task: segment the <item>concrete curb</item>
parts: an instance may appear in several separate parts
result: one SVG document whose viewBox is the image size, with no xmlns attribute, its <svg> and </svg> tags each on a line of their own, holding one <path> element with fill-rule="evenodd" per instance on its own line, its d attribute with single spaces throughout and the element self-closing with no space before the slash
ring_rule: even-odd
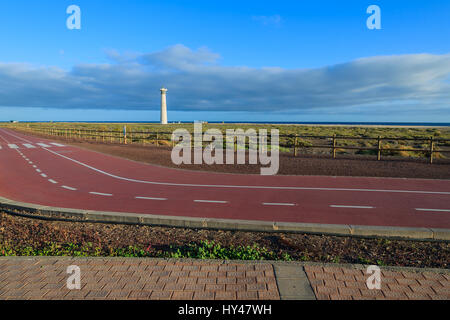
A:
<svg viewBox="0 0 450 320">
<path fill-rule="evenodd" d="M 204 218 L 158 215 L 131 213 L 109 212 L 51 207 L 14 201 L 0 196 L 0 209 L 6 210 L 10 213 L 30 218 L 79 222 L 105 223 L 160 226 L 202 229 L 217 229 L 237 231 L 282 232 L 327 235 L 363 237 L 367 238 L 376 237 L 399 239 L 450 241 L 450 229 L 422 228 L 392 227 L 345 225 L 302 223 L 276 222 L 245 220 L 223 219 Z"/>
</svg>

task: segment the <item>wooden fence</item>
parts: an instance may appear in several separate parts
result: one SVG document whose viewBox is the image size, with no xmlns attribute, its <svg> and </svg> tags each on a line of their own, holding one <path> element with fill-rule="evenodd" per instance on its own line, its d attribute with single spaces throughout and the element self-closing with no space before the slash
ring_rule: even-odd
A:
<svg viewBox="0 0 450 320">
<path fill-rule="evenodd" d="M 370 152 L 377 156 L 377 160 L 381 160 L 383 153 L 402 152 L 415 152 L 428 159 L 432 164 L 436 154 L 450 153 L 450 139 L 443 139 L 434 137 L 422 138 L 373 137 L 336 136 L 303 135 L 285 134 L 280 134 L 280 147 L 287 148 L 292 152 L 294 156 L 298 156 L 299 150 L 311 148 L 312 149 L 330 149 L 333 160 L 337 157 L 337 153 L 343 150 L 356 150 L 359 152 Z M 162 144 L 173 147 L 174 143 L 171 138 L 173 132 L 135 131 L 128 130 L 125 126 L 123 130 L 97 130 L 70 128 L 42 127 L 27 126 L 27 127 L 18 126 L 14 128 L 19 130 L 30 131 L 47 135 L 63 137 L 68 139 L 91 140 L 106 143 L 135 144 L 152 144 L 159 146 Z M 420 143 L 427 146 L 420 148 L 406 147 L 386 147 L 385 141 L 394 142 L 411 142 Z M 338 142 L 343 140 L 358 141 L 372 141 L 373 146 L 363 146 L 341 145 Z M 325 141 L 325 144 L 317 144 L 309 142 L 318 140 Z M 237 151 L 237 140 L 235 137 L 234 146 L 235 151 Z M 248 143 L 246 138 L 245 146 L 247 149 Z M 270 145 L 270 134 L 267 141 Z"/>
</svg>

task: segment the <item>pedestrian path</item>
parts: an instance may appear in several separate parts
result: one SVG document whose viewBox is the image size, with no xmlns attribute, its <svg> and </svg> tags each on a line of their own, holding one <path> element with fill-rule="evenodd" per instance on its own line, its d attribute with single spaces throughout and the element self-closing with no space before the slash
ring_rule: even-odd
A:
<svg viewBox="0 0 450 320">
<path fill-rule="evenodd" d="M 369 289 L 367 285 L 368 275 L 364 266 L 356 265 L 341 266 L 291 262 L 247 262 L 180 259 L 99 258 L 4 257 L 0 259 L 0 300 L 17 300 L 34 299 L 57 300 L 81 299 L 122 300 L 260 300 L 315 300 L 335 300 L 390 299 L 413 300 L 422 299 L 450 300 L 450 270 L 415 270 L 400 268 L 381 268 L 381 289 Z"/>
</svg>

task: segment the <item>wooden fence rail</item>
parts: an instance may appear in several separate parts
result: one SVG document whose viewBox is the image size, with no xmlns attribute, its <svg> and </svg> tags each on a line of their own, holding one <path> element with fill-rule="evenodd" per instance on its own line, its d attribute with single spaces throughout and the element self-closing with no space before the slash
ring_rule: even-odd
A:
<svg viewBox="0 0 450 320">
<path fill-rule="evenodd" d="M 337 152 L 343 150 L 349 150 L 372 151 L 376 154 L 377 160 L 381 160 L 383 152 L 416 152 L 422 154 L 429 159 L 429 163 L 433 163 L 434 158 L 436 153 L 450 153 L 450 139 L 445 139 L 430 137 L 407 138 L 389 137 L 371 137 L 337 136 L 335 133 L 333 136 L 311 135 L 285 134 L 279 134 L 280 142 L 279 147 L 292 149 L 294 156 L 298 156 L 300 149 L 330 149 L 331 153 L 333 159 L 337 158 Z M 137 143 L 144 144 L 154 144 L 158 146 L 161 144 L 174 147 L 174 143 L 171 138 L 172 132 L 139 131 L 123 130 L 97 130 L 70 128 L 40 127 L 29 126 L 27 127 L 17 126 L 15 129 L 35 132 L 43 134 L 63 137 L 69 139 L 92 140 L 107 143 L 133 144 Z M 427 148 L 405 148 L 385 147 L 382 143 L 386 141 L 395 142 L 403 141 L 408 142 L 413 141 L 419 143 L 426 144 Z M 375 147 L 341 145 L 337 144 L 339 140 L 358 140 L 362 141 L 369 140 L 374 141 Z M 319 139 L 328 141 L 328 144 L 314 144 L 305 142 L 312 139 L 315 140 Z M 234 140 L 234 148 L 237 152 L 237 137 Z M 248 139 L 245 139 L 245 149 L 249 146 Z M 289 143 L 281 143 L 282 138 Z M 270 144 L 270 136 L 268 136 L 268 144 Z M 447 149 L 440 148 L 441 146 L 448 147 Z M 243 135 L 247 138 L 251 135 Z M 204 142 L 208 144 L 211 142 Z"/>
</svg>

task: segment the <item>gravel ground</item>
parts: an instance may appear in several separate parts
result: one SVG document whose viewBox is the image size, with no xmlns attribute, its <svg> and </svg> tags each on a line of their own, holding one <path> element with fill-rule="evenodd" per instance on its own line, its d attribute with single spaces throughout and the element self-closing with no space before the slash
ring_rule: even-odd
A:
<svg viewBox="0 0 450 320">
<path fill-rule="evenodd" d="M 287 252 L 294 260 L 324 262 L 374 264 L 398 266 L 449 268 L 450 254 L 450 242 L 427 242 L 375 239 L 297 234 L 202 230 L 158 227 L 85 223 L 44 221 L 28 218 L 14 216 L 4 213 L 0 213 L 0 245 L 6 242 L 20 246 L 39 246 L 49 242 L 82 244 L 91 243 L 104 248 L 104 252 L 109 252 L 108 248 L 121 248 L 129 246 L 135 246 L 156 250 L 171 250 L 170 246 L 181 247 L 191 243 L 197 243 L 203 240 L 212 240 L 224 246 L 252 245 L 256 244 L 274 252 L 280 257 Z"/>
</svg>

